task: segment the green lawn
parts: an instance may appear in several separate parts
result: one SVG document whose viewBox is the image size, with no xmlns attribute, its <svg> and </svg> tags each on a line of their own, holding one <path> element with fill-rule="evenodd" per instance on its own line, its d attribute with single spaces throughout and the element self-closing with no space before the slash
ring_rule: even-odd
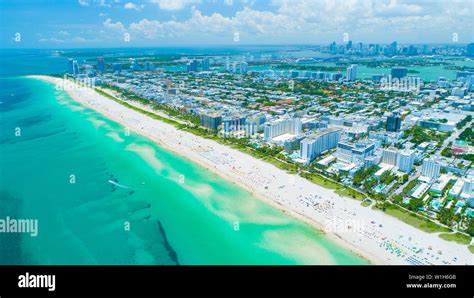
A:
<svg viewBox="0 0 474 298">
<path fill-rule="evenodd" d="M 443 239 L 448 241 L 452 241 L 461 244 L 466 245 L 470 244 L 471 240 L 471 237 L 461 233 L 457 232 L 457 233 L 450 234 L 446 234 L 444 233 L 439 235 L 439 237 Z"/>
<path fill-rule="evenodd" d="M 315 173 L 302 173 L 301 176 L 316 184 L 328 189 L 332 189 L 335 190 L 335 193 L 346 197 L 361 200 L 365 199 L 367 197 L 362 193 L 357 191 L 346 187 L 331 180 L 326 178 L 319 174 Z"/>
<path fill-rule="evenodd" d="M 469 247 L 468 245 L 468 248 L 473 255 L 474 253 L 474 245 L 470 245 Z"/>
<path fill-rule="evenodd" d="M 300 175 L 305 178 L 314 183 L 324 187 L 324 188 L 338 190 L 344 187 L 340 185 L 339 184 L 320 175 L 316 173 L 304 173 Z"/>
<path fill-rule="evenodd" d="M 366 197 L 365 195 L 353 189 L 345 187 L 338 189 L 334 192 L 336 193 L 343 196 L 363 201 Z"/>
<path fill-rule="evenodd" d="M 390 215 L 395 217 L 404 222 L 417 228 L 421 230 L 429 233 L 440 232 L 450 232 L 450 230 L 444 227 L 442 227 L 433 222 L 402 209 L 395 205 L 391 205 L 386 208 L 385 212 Z"/>
</svg>

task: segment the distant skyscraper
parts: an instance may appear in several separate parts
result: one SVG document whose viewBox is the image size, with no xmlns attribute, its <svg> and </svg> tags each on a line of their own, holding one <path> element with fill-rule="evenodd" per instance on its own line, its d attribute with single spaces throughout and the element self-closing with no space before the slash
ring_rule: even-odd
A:
<svg viewBox="0 0 474 298">
<path fill-rule="evenodd" d="M 349 40 L 347 44 L 347 48 L 348 50 L 352 49 L 353 46 L 352 41 L 353 40 Z"/>
<path fill-rule="evenodd" d="M 209 71 L 210 69 L 210 62 L 209 58 L 204 58 L 202 61 L 202 71 Z"/>
<path fill-rule="evenodd" d="M 330 53 L 332 54 L 336 54 L 337 52 L 337 47 L 336 42 L 332 42 L 330 45 Z"/>
<path fill-rule="evenodd" d="M 97 68 L 99 72 L 104 73 L 106 70 L 106 65 L 103 57 L 99 57 L 97 60 Z"/>
<path fill-rule="evenodd" d="M 417 53 L 417 48 L 416 48 L 412 45 L 411 44 L 408 48 L 408 55 L 416 55 Z"/>
<path fill-rule="evenodd" d="M 354 64 L 347 68 L 346 73 L 346 79 L 349 81 L 355 81 L 357 78 L 357 65 Z"/>
<path fill-rule="evenodd" d="M 133 71 L 138 71 L 140 70 L 140 66 L 138 60 L 139 59 L 133 59 L 132 68 Z"/>
<path fill-rule="evenodd" d="M 392 78 L 400 79 L 406 76 L 407 74 L 407 68 L 405 67 L 393 67 L 391 70 L 391 74 Z"/>
<path fill-rule="evenodd" d="M 80 73 L 79 66 L 77 60 L 69 59 L 69 73 L 73 75 L 78 75 Z"/>
<path fill-rule="evenodd" d="M 146 71 L 153 71 L 155 68 L 154 64 L 151 62 L 147 61 L 147 63 L 146 61 L 144 67 Z"/>
<path fill-rule="evenodd" d="M 191 60 L 191 61 L 187 63 L 187 71 L 190 72 L 196 72 L 198 71 L 199 61 L 195 59 Z"/>
<path fill-rule="evenodd" d="M 112 67 L 113 67 L 113 71 L 116 72 L 118 72 L 122 70 L 122 64 L 118 63 L 114 63 Z"/>
<path fill-rule="evenodd" d="M 247 72 L 248 67 L 248 63 L 244 61 L 243 60 L 240 64 L 240 73 L 242 74 L 246 74 Z"/>
<path fill-rule="evenodd" d="M 230 58 L 228 57 L 226 57 L 225 64 L 225 68 L 227 72 L 230 72 L 231 70 Z"/>
<path fill-rule="evenodd" d="M 401 126 L 402 118 L 400 114 L 398 113 L 393 113 L 387 117 L 386 124 L 386 130 L 392 132 L 397 132 L 400 130 Z"/>
<path fill-rule="evenodd" d="M 390 46 L 390 52 L 392 55 L 396 55 L 398 50 L 397 46 L 397 42 L 395 41 L 391 43 Z"/>
<path fill-rule="evenodd" d="M 423 161 L 422 168 L 422 176 L 425 176 L 431 178 L 438 178 L 440 174 L 441 165 L 434 159 L 426 159 Z"/>
</svg>

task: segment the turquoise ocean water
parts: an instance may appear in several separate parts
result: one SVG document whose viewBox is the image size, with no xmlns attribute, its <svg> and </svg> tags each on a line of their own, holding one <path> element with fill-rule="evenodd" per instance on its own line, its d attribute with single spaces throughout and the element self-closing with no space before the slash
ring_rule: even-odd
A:
<svg viewBox="0 0 474 298">
<path fill-rule="evenodd" d="M 124 127 L 72 101 L 67 94 L 42 81 L 19 77 L 5 77 L 1 80 L 0 101 L 0 163 L 0 217 L 39 219 L 39 233 L 36 238 L 26 234 L 0 234 L 0 264 L 366 264 L 366 261 L 335 244 L 316 230 L 263 203 L 243 190 L 185 159 L 161 148 L 149 140 L 133 133 L 127 135 Z"/>
</svg>

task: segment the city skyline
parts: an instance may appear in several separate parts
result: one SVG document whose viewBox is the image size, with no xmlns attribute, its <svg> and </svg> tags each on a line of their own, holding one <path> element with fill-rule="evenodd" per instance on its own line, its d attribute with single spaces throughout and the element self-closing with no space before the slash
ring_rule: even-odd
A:
<svg viewBox="0 0 474 298">
<path fill-rule="evenodd" d="M 282 0 L 266 1 L 242 1 L 186 0 L 178 1 L 156 0 L 147 1 L 97 0 L 92 1 L 80 0 L 76 1 L 35 2 L 25 1 L 0 1 L 0 7 L 3 13 L 2 18 L 1 48 L 97 48 L 195 46 L 224 45 L 244 45 L 313 44 L 344 43 L 349 40 L 365 43 L 389 43 L 395 40 L 400 43 L 465 44 L 472 42 L 473 4 L 468 1 L 449 3 L 438 1 L 357 1 L 348 2 L 336 1 L 301 1 L 295 2 Z"/>
</svg>

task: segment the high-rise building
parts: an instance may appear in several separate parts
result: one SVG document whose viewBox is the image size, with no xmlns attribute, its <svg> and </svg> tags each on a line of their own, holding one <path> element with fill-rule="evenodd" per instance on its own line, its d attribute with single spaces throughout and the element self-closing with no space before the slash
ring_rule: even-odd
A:
<svg viewBox="0 0 474 298">
<path fill-rule="evenodd" d="M 193 59 L 187 63 L 187 72 L 197 72 L 198 70 L 199 65 L 199 61 L 197 59 Z"/>
<path fill-rule="evenodd" d="M 139 59 L 133 59 L 132 68 L 133 71 L 138 71 L 140 70 L 140 66 L 138 60 Z"/>
<path fill-rule="evenodd" d="M 364 159 L 374 154 L 375 149 L 375 143 L 371 142 L 366 142 L 356 143 L 356 144 L 340 141 L 337 145 L 337 149 L 336 154 L 337 158 L 347 162 L 360 163 L 364 161 Z"/>
<path fill-rule="evenodd" d="M 80 73 L 79 68 L 79 66 L 77 60 L 69 59 L 68 62 L 68 72 L 73 75 L 78 75 Z"/>
<path fill-rule="evenodd" d="M 225 69 L 228 73 L 229 72 L 231 71 L 231 67 L 230 58 L 228 57 L 226 57 L 225 64 Z"/>
<path fill-rule="evenodd" d="M 337 52 L 337 47 L 336 42 L 332 42 L 330 45 L 330 53 L 332 54 L 336 54 Z"/>
<path fill-rule="evenodd" d="M 341 129 L 334 128 L 330 128 L 323 131 L 317 133 L 307 138 L 303 139 L 300 143 L 300 155 L 302 159 L 308 162 L 312 161 L 316 157 L 320 154 L 330 149 L 336 148 L 340 138 L 341 133 Z"/>
<path fill-rule="evenodd" d="M 224 118 L 223 121 L 223 128 L 224 132 L 229 132 L 236 131 L 244 129 L 246 122 L 246 118 L 244 117 L 230 117 L 228 118 Z"/>
<path fill-rule="evenodd" d="M 202 65 L 202 71 L 209 71 L 210 69 L 210 62 L 209 58 L 204 58 L 201 63 Z"/>
<path fill-rule="evenodd" d="M 411 172 L 415 159 L 415 155 L 413 150 L 403 150 L 399 152 L 398 156 L 397 167 L 398 167 L 400 171 L 407 173 Z"/>
<path fill-rule="evenodd" d="M 243 60 L 240 64 L 240 73 L 242 74 L 246 74 L 247 72 L 248 67 L 248 63 L 244 61 Z"/>
<path fill-rule="evenodd" d="M 440 176 L 441 164 L 439 163 L 434 159 L 426 159 L 423 161 L 422 168 L 422 176 L 425 176 L 431 178 L 437 178 Z"/>
<path fill-rule="evenodd" d="M 357 78 L 357 65 L 354 64 L 347 68 L 346 73 L 346 77 L 347 81 L 355 81 Z"/>
<path fill-rule="evenodd" d="M 400 79 L 404 77 L 406 77 L 407 73 L 408 72 L 406 67 L 393 67 L 391 70 L 391 77 L 393 78 Z"/>
<path fill-rule="evenodd" d="M 382 158 L 381 162 L 388 165 L 397 166 L 398 156 L 398 151 L 395 149 L 385 149 L 383 150 L 382 151 Z"/>
<path fill-rule="evenodd" d="M 274 138 L 281 135 L 286 134 L 292 134 L 297 135 L 301 133 L 302 127 L 301 118 L 295 118 L 291 119 L 287 118 L 288 119 L 279 119 L 271 123 L 267 123 L 264 127 L 264 138 L 268 143 Z"/>
<path fill-rule="evenodd" d="M 200 114 L 200 126 L 211 130 L 217 130 L 221 124 L 222 122 L 222 117 L 220 114 L 216 113 L 204 113 Z"/>
<path fill-rule="evenodd" d="M 416 55 L 417 53 L 417 48 L 415 46 L 411 45 L 408 48 L 408 55 Z"/>
<path fill-rule="evenodd" d="M 118 63 L 114 63 L 113 66 L 113 70 L 114 72 L 118 72 L 122 70 L 122 64 Z"/>
<path fill-rule="evenodd" d="M 99 72 L 104 73 L 106 72 L 106 65 L 103 57 L 99 57 L 97 60 L 97 68 Z"/>
<path fill-rule="evenodd" d="M 145 71 L 153 71 L 155 68 L 154 64 L 152 62 L 146 61 L 144 67 Z"/>
<path fill-rule="evenodd" d="M 398 42 L 394 41 L 390 44 L 390 51 L 389 49 L 390 54 L 395 55 L 396 55 L 398 51 L 397 43 Z"/>
<path fill-rule="evenodd" d="M 396 112 L 393 113 L 387 117 L 386 124 L 386 130 L 392 132 L 396 132 L 400 131 L 401 126 L 402 118 L 400 114 Z"/>
<path fill-rule="evenodd" d="M 349 40 L 346 47 L 348 50 L 351 50 L 353 46 L 352 40 Z"/>
</svg>

